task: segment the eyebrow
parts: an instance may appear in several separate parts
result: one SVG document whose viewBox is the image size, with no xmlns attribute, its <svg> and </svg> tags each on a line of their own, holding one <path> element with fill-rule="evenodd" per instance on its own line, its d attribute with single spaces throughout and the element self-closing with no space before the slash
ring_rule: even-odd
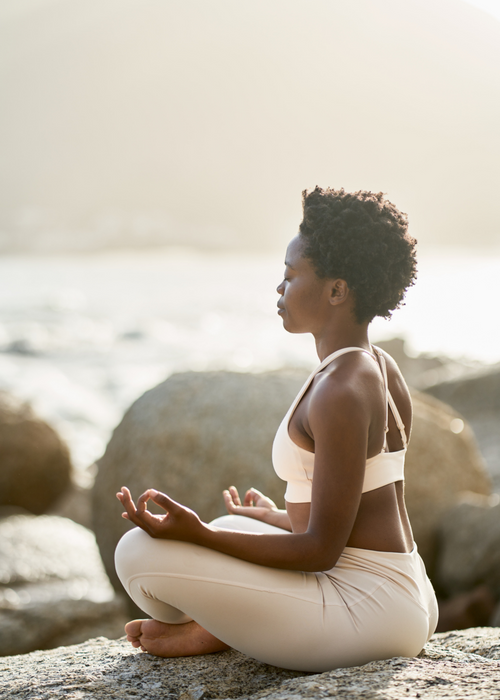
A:
<svg viewBox="0 0 500 700">
<path fill-rule="evenodd" d="M 285 259 L 284 263 L 285 265 L 286 266 L 291 269 L 294 270 L 295 268 Z"/>
</svg>

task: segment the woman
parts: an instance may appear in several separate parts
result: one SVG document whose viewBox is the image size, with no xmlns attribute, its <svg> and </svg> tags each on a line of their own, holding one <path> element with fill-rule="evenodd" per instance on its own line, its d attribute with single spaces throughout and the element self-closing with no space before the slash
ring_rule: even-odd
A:
<svg viewBox="0 0 500 700">
<path fill-rule="evenodd" d="M 404 459 L 411 426 L 411 400 L 405 383 L 394 361 L 368 342 L 368 325 L 376 315 L 390 317 L 416 276 L 415 241 L 407 233 L 407 218 L 380 194 L 316 189 L 303 195 L 303 220 L 286 253 L 284 280 L 279 285 L 278 311 L 288 332 L 313 334 L 321 363 L 309 378 L 279 427 L 273 447 L 273 467 L 287 483 L 285 512 L 253 488 L 241 503 L 235 486 L 223 493 L 229 514 L 206 525 L 192 511 L 151 488 L 134 503 L 126 487 L 117 496 L 125 508 L 124 516 L 138 527 L 125 535 L 117 546 L 116 565 L 120 579 L 135 603 L 154 619 L 131 621 L 125 628 L 132 645 L 160 656 L 180 656 L 212 652 L 232 647 L 266 663 L 297 670 L 319 672 L 385 658 L 416 655 L 434 631 L 437 620 L 437 601 L 415 546 L 404 502 L 403 479 Z M 145 506 L 150 499 L 167 511 L 165 516 L 152 515 Z"/>
</svg>

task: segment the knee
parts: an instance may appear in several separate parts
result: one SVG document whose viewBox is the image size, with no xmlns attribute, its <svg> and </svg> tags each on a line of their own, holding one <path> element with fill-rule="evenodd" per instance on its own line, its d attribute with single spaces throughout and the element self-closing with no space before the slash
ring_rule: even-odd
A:
<svg viewBox="0 0 500 700">
<path fill-rule="evenodd" d="M 137 573 L 140 560 L 141 560 L 141 554 L 144 550 L 148 540 L 150 539 L 149 535 L 139 528 L 134 528 L 123 535 L 118 544 L 115 550 L 115 568 L 118 576 L 124 586 L 129 578 Z"/>
<path fill-rule="evenodd" d="M 210 526 L 211 525 L 224 529 L 238 529 L 238 523 L 242 520 L 244 516 L 229 514 L 218 517 L 210 522 Z"/>
</svg>

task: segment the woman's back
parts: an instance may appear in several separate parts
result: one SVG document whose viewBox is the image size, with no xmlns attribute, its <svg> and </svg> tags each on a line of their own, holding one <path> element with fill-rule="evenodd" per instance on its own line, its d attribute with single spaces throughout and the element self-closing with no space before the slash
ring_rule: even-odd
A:
<svg viewBox="0 0 500 700">
<path fill-rule="evenodd" d="M 407 387 L 396 364 L 389 356 L 377 349 L 378 358 L 367 351 L 353 352 L 362 348 L 344 348 L 325 360 L 297 397 L 279 429 L 273 452 L 273 458 L 278 474 L 289 482 L 286 496 L 288 513 L 295 533 L 308 530 L 315 446 L 309 423 L 309 412 L 319 385 L 328 375 L 331 391 L 335 392 L 335 382 L 347 374 L 354 393 L 361 393 L 365 398 L 366 409 L 372 414 L 367 443 L 367 459 L 364 482 L 358 511 L 347 546 L 383 551 L 408 552 L 413 548 L 413 539 L 404 501 L 403 473 L 405 450 L 411 427 L 411 401 Z M 382 367 L 380 363 L 387 365 L 388 389 L 394 401 L 397 419 L 391 410 L 386 410 L 387 397 Z M 285 474 L 280 472 L 279 461 L 286 461 Z M 384 440 L 386 421 L 388 428 L 386 445 Z M 295 475 L 290 467 L 295 456 Z M 353 353 L 350 359 L 346 353 Z"/>
</svg>

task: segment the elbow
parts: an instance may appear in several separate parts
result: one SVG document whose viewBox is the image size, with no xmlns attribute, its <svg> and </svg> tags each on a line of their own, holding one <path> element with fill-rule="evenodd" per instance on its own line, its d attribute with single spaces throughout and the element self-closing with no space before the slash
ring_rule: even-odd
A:
<svg viewBox="0 0 500 700">
<path fill-rule="evenodd" d="M 334 568 L 335 564 L 337 563 L 337 559 L 319 558 L 307 563 L 307 565 L 302 568 L 303 571 L 310 572 L 321 572 L 328 571 Z"/>
<path fill-rule="evenodd" d="M 331 570 L 336 564 L 339 558 L 340 554 L 324 546 L 320 546 L 316 548 L 312 548 L 307 559 L 304 563 L 303 571 L 312 572 L 318 572 Z"/>
</svg>

